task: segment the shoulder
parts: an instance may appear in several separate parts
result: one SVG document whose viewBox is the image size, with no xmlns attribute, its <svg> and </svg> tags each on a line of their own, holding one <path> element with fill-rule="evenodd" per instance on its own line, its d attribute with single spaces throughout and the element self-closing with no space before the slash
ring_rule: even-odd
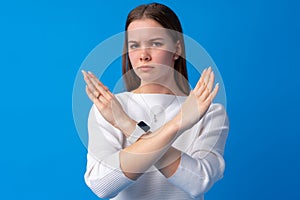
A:
<svg viewBox="0 0 300 200">
<path fill-rule="evenodd" d="M 205 115 L 204 114 L 203 119 L 204 123 L 212 122 L 217 123 L 221 125 L 222 124 L 228 126 L 229 126 L 229 121 L 226 109 L 223 104 L 217 103 L 212 103 L 209 108 Z"/>
<path fill-rule="evenodd" d="M 127 91 L 123 92 L 114 94 L 117 99 L 122 102 L 126 101 L 131 98 L 132 98 L 131 92 L 128 92 Z"/>
<path fill-rule="evenodd" d="M 93 104 L 90 110 L 88 118 L 88 122 L 89 124 L 93 123 L 100 124 L 103 120 L 104 119 L 101 114 L 97 108 L 95 104 Z"/>
<path fill-rule="evenodd" d="M 212 103 L 209 108 L 208 111 L 209 112 L 217 112 L 225 115 L 226 113 L 227 115 L 226 109 L 222 104 L 218 103 Z"/>
<path fill-rule="evenodd" d="M 122 92 L 114 94 L 116 97 L 121 98 L 128 98 L 130 96 L 131 92 L 125 91 L 123 92 Z"/>
</svg>

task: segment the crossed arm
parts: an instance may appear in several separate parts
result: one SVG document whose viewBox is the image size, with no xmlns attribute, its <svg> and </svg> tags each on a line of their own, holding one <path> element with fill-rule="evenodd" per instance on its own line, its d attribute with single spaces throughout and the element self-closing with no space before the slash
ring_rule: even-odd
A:
<svg viewBox="0 0 300 200">
<path fill-rule="evenodd" d="M 207 111 L 218 90 L 218 84 L 213 90 L 214 76 L 210 68 L 203 71 L 202 75 L 195 88 L 190 94 L 182 106 L 181 112 L 171 120 L 149 136 L 146 135 L 141 137 L 137 142 L 123 149 L 118 152 L 120 167 L 124 175 L 131 180 L 135 180 L 154 164 L 166 178 L 170 177 L 177 171 L 183 156 L 185 160 L 190 160 L 189 162 L 194 164 L 196 169 L 199 165 L 200 159 L 195 159 L 184 154 L 177 149 L 171 146 L 173 143 L 183 132 L 191 127 L 203 117 Z M 100 82 L 96 78 L 93 74 L 83 72 L 85 80 L 87 83 L 86 91 L 89 97 L 94 103 L 97 110 L 106 121 L 112 125 L 115 129 L 120 131 L 126 137 L 128 137 L 134 129 L 136 122 L 128 117 L 122 108 L 115 96 Z M 107 160 L 112 159 L 113 156 L 107 154 Z M 183 190 L 188 190 L 188 188 L 184 189 L 185 186 L 178 183 Z M 197 157 L 198 152 L 195 152 L 195 158 Z M 222 127 L 220 128 L 228 129 L 228 127 Z M 194 109 L 196 105 L 198 109 Z M 106 156 L 102 156 L 103 160 Z"/>
</svg>

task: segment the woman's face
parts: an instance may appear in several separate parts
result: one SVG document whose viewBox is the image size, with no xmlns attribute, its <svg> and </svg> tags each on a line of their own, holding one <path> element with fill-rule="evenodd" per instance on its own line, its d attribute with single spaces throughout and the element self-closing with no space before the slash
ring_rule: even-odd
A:
<svg viewBox="0 0 300 200">
<path fill-rule="evenodd" d="M 128 36 L 128 52 L 130 61 L 132 65 L 133 69 L 142 82 L 155 82 L 164 80 L 165 81 L 172 76 L 169 75 L 174 73 L 173 71 L 175 59 L 178 58 L 176 52 L 179 48 L 179 43 L 174 42 L 170 36 L 167 32 L 167 29 L 164 29 L 159 23 L 154 20 L 150 19 L 142 19 L 140 20 L 136 20 L 130 23 L 127 30 Z"/>
</svg>

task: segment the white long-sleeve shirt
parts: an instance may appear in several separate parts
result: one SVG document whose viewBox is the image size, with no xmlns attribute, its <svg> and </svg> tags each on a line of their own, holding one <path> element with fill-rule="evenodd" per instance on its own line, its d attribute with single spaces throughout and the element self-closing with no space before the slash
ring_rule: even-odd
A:
<svg viewBox="0 0 300 200">
<path fill-rule="evenodd" d="M 161 172 L 153 166 L 139 178 L 134 181 L 125 176 L 120 167 L 119 151 L 130 145 L 121 131 L 115 128 L 102 117 L 94 104 L 90 111 L 88 122 L 89 141 L 87 159 L 87 167 L 85 175 L 85 179 L 86 183 L 95 194 L 102 198 L 111 198 L 115 200 L 130 200 L 141 199 L 145 200 L 162 199 L 182 200 L 195 199 L 204 200 L 204 193 L 218 180 L 223 177 L 223 173 L 225 168 L 225 163 L 223 157 L 225 144 L 227 137 L 229 128 L 229 124 L 226 112 L 224 108 L 221 104 L 212 104 L 201 120 L 176 139 L 172 146 L 182 152 L 180 163 L 176 171 L 171 177 L 167 178 L 161 174 Z M 180 111 L 181 105 L 187 97 L 185 96 L 176 96 L 165 94 L 137 94 L 129 92 L 124 92 L 116 95 L 124 110 L 130 117 L 136 121 L 144 121 L 150 126 L 152 131 L 154 131 L 171 119 Z M 158 114 L 154 117 L 153 112 Z"/>
</svg>

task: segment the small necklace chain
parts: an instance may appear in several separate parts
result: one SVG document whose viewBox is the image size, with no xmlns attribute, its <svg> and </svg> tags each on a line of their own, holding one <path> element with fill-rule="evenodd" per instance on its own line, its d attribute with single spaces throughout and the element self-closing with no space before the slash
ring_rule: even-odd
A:
<svg viewBox="0 0 300 200">
<path fill-rule="evenodd" d="M 145 104 L 148 108 L 150 112 L 150 117 L 152 121 L 152 118 L 151 113 L 153 113 L 153 120 L 156 124 L 158 121 L 158 119 L 157 119 L 160 114 L 165 111 L 165 109 L 171 105 L 175 100 L 177 98 L 174 94 L 174 98 L 170 101 L 170 104 L 169 102 L 165 108 L 164 109 L 163 107 L 159 105 L 157 106 L 153 106 L 155 107 L 151 108 L 150 107 L 147 103 L 142 95 L 140 96 Z M 154 111 L 155 109 L 159 109 L 159 111 L 161 107 L 161 109 L 162 110 L 156 113 Z"/>
</svg>

